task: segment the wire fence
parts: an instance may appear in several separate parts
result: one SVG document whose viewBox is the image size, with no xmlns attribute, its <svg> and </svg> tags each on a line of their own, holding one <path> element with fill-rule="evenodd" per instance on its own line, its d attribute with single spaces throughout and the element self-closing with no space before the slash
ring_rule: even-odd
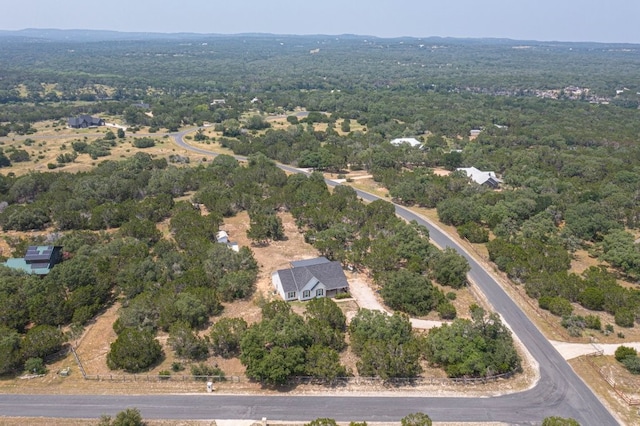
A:
<svg viewBox="0 0 640 426">
<path fill-rule="evenodd" d="M 326 379 L 309 376 L 298 376 L 292 377 L 282 386 L 307 385 L 317 385 L 329 387 L 344 387 L 352 385 L 367 385 L 385 387 L 409 387 L 442 385 L 481 385 L 511 378 L 516 372 L 507 373 L 485 377 L 446 378 L 438 377 L 394 378 L 366 377 L 357 376 Z M 233 383 L 246 383 L 253 381 L 249 378 L 243 375 L 218 376 L 172 374 L 110 374 L 90 375 L 86 374 L 82 376 L 87 380 L 126 382 L 209 382 L 218 383 L 222 382 Z"/>
</svg>

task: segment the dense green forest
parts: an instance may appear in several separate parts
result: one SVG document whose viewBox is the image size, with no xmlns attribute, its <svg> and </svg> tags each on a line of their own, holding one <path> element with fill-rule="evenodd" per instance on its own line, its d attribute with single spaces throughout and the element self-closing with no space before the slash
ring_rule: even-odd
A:
<svg viewBox="0 0 640 426">
<path fill-rule="evenodd" d="M 11 165 L 24 160 L 24 153 L 12 147 L 0 153 L 0 225 L 6 230 L 32 230 L 55 226 L 72 257 L 55 273 L 74 275 L 75 283 L 56 278 L 51 295 L 30 294 L 37 280 L 3 271 L 2 304 L 19 308 L 3 310 L 2 324 L 10 329 L 16 356 L 11 366 L 44 352 L 20 350 L 21 333 L 33 333 L 41 327 L 83 322 L 97 313 L 116 290 L 129 300 L 117 325 L 120 332 L 133 328 L 141 334 L 173 329 L 195 354 L 203 354 L 202 344 L 187 335 L 220 309 L 219 301 L 249 296 L 257 268 L 249 250 L 231 255 L 212 242 L 221 219 L 244 210 L 249 211 L 257 240 L 279 237 L 275 212 L 289 209 L 307 240 L 328 257 L 371 272 L 388 306 L 414 316 L 437 310 L 443 318 L 456 317 L 447 298 L 430 281 L 457 288 L 465 284 L 466 264 L 454 253 L 436 251 L 428 242 L 428 231 L 396 219 L 390 203 L 361 204 L 348 185 L 329 193 L 320 175 L 287 177 L 271 160 L 322 171 L 368 170 L 395 202 L 437 209 L 441 221 L 456 226 L 461 236 L 474 243 L 486 243 L 492 261 L 544 308 L 561 317 L 572 333 L 580 334 L 585 327 L 602 328 L 595 319 L 574 316 L 572 303 L 614 315 L 617 326 L 630 327 L 640 320 L 640 232 L 640 87 L 637 80 L 640 47 L 633 45 L 519 42 L 504 40 L 395 39 L 253 35 L 228 37 L 200 36 L 85 41 L 31 37 L 0 36 L 0 135 L 23 141 L 42 120 L 63 120 L 78 113 L 109 114 L 129 126 L 172 131 L 209 122 L 224 136 L 212 141 L 200 131 L 194 139 L 219 144 L 252 159 L 242 168 L 231 157 L 218 157 L 207 166 L 178 167 L 140 153 L 123 162 L 103 162 L 93 172 L 11 175 Z M 503 181 L 500 191 L 472 184 L 455 169 L 462 166 L 496 171 Z M 294 363 L 311 356 L 334 359 L 333 355 L 309 345 L 309 337 L 300 336 L 297 353 L 274 353 Z M 584 249 L 603 264 L 576 275 L 570 271 L 571 258 Z M 188 192 L 211 213 L 201 217 L 189 203 L 173 201 Z M 272 320 L 297 326 L 308 320 L 283 311 Z M 154 224 L 170 217 L 172 240 L 160 238 Z M 418 138 L 422 147 L 393 146 L 388 141 L 402 136 Z M 260 380 L 280 382 L 283 375 L 270 376 L 258 368 L 247 368 Z M 286 127 L 272 127 L 267 116 L 286 116 Z M 474 324 L 457 324 L 445 333 L 465 332 Z M 73 268 L 92 274 L 79 283 Z M 433 173 L 434 167 L 455 171 L 447 176 Z M 398 336 L 398 345 L 419 346 Z M 236 336 L 235 350 L 248 342 Z M 465 371 L 463 366 L 446 367 L 448 372 Z M 117 236 L 96 231 L 118 228 Z M 147 103 L 154 114 L 146 114 L 140 103 Z M 339 350 L 334 341 L 322 350 Z M 54 313 L 45 306 L 65 306 Z M 328 327 L 328 334 L 345 332 Z M 632 284 L 623 288 L 617 278 Z M 288 374 L 302 374 L 293 366 Z"/>
</svg>

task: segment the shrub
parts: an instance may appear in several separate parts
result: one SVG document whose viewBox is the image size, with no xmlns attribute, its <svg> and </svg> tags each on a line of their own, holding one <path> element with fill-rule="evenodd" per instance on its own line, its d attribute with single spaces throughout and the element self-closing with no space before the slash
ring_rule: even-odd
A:
<svg viewBox="0 0 640 426">
<path fill-rule="evenodd" d="M 622 362 L 625 358 L 630 357 L 637 357 L 638 355 L 637 350 L 631 347 L 626 347 L 628 346 L 621 345 L 616 349 L 615 354 L 614 354 L 617 361 Z"/>
<path fill-rule="evenodd" d="M 548 417 L 543 420 L 542 426 L 581 426 L 575 419 L 552 416 L 553 417 Z"/>
<path fill-rule="evenodd" d="M 88 148 L 88 143 L 84 141 L 73 141 L 71 144 L 73 150 L 78 153 L 86 153 Z"/>
<path fill-rule="evenodd" d="M 334 299 L 338 300 L 351 298 L 351 296 L 349 292 L 341 292 L 343 293 L 339 293 L 334 296 Z"/>
<path fill-rule="evenodd" d="M 579 299 L 579 303 L 587 309 L 601 311 L 604 307 L 605 297 L 604 290 L 600 288 L 594 287 L 588 287 L 580 294 Z"/>
<path fill-rule="evenodd" d="M 146 424 L 143 420 L 139 410 L 136 408 L 132 408 L 119 412 L 116 416 L 116 418 L 112 420 L 110 416 L 106 415 L 101 416 L 98 426 L 143 426 Z"/>
<path fill-rule="evenodd" d="M 602 328 L 600 317 L 596 315 L 587 315 L 585 318 L 585 323 L 587 328 L 595 330 L 601 330 Z"/>
<path fill-rule="evenodd" d="M 202 381 L 206 381 L 212 377 L 217 377 L 222 381 L 225 377 L 225 373 L 217 367 L 204 364 L 203 362 L 199 364 L 195 364 L 191 366 L 191 375 L 195 376 L 196 380 Z"/>
<path fill-rule="evenodd" d="M 119 334 L 117 339 L 111 344 L 109 353 L 107 355 L 107 366 L 111 369 L 122 369 L 130 373 L 134 373 L 148 369 L 162 358 L 163 352 L 159 342 L 154 337 L 150 332 L 130 328 L 126 328 Z"/>
<path fill-rule="evenodd" d="M 636 356 L 632 356 L 634 357 L 627 357 L 622 360 L 622 364 L 626 367 L 629 372 L 633 374 L 640 374 L 640 357 Z"/>
<path fill-rule="evenodd" d="M 572 316 L 563 317 L 561 325 L 568 330 L 570 336 L 575 337 L 580 337 L 583 331 L 586 326 L 585 318 L 581 316 L 571 315 Z"/>
<path fill-rule="evenodd" d="M 456 300 L 457 296 L 455 292 L 448 292 L 446 295 L 447 299 L 452 301 L 455 300 Z"/>
<path fill-rule="evenodd" d="M 413 413 L 406 416 L 401 419 L 401 426 L 432 426 L 432 421 L 428 415 L 423 413 Z"/>
<path fill-rule="evenodd" d="M 133 142 L 133 145 L 137 148 L 147 148 L 155 146 L 155 140 L 151 138 L 145 137 L 143 138 L 135 138 Z"/>
<path fill-rule="evenodd" d="M 617 326 L 623 327 L 630 328 L 634 326 L 635 316 L 631 310 L 627 308 L 619 308 L 615 313 L 615 322 Z"/>
<path fill-rule="evenodd" d="M 229 358 L 238 355 L 240 348 L 240 342 L 247 329 L 247 323 L 241 318 L 222 318 L 214 324 L 210 332 L 211 346 L 214 353 L 225 358 Z"/>
<path fill-rule="evenodd" d="M 27 332 L 21 344 L 22 353 L 24 358 L 44 358 L 61 350 L 65 339 L 63 333 L 56 327 L 49 325 L 41 325 L 34 327 Z"/>
<path fill-rule="evenodd" d="M 539 308 L 546 310 L 549 310 L 549 307 L 552 300 L 552 297 L 550 296 L 541 296 L 538 301 Z"/>
<path fill-rule="evenodd" d="M 474 222 L 468 222 L 456 228 L 460 237 L 467 239 L 470 243 L 484 243 L 488 242 L 489 238 L 489 232 L 478 224 Z"/>
<path fill-rule="evenodd" d="M 174 372 L 179 372 L 184 370 L 185 369 L 184 365 L 180 362 L 173 362 L 171 366 L 171 370 Z"/>
<path fill-rule="evenodd" d="M 171 371 L 167 370 L 162 370 L 160 371 L 159 371 L 158 375 L 161 380 L 167 380 L 169 379 L 171 375 Z"/>
<path fill-rule="evenodd" d="M 566 316 L 570 315 L 573 311 L 573 307 L 569 301 L 561 297 L 553 297 L 549 302 L 549 311 L 553 314 L 559 316 Z"/>
<path fill-rule="evenodd" d="M 446 320 L 450 320 L 455 319 L 457 314 L 456 309 L 453 304 L 452 304 L 448 302 L 444 302 L 440 304 L 439 304 L 437 308 L 437 311 L 441 319 Z"/>
<path fill-rule="evenodd" d="M 333 419 L 327 418 L 319 418 L 305 424 L 304 426 L 337 426 L 337 422 Z"/>
<path fill-rule="evenodd" d="M 25 150 L 15 150 L 9 154 L 9 159 L 13 162 L 25 162 L 30 160 L 30 156 L 28 152 Z"/>
<path fill-rule="evenodd" d="M 47 370 L 45 366 L 42 358 L 34 357 L 35 358 L 30 358 L 26 360 L 24 367 L 25 372 L 32 374 L 46 374 Z"/>
</svg>

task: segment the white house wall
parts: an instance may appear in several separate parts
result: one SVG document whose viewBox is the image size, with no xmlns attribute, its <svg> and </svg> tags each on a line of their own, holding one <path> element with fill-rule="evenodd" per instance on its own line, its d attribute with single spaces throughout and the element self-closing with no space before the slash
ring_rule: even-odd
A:
<svg viewBox="0 0 640 426">
<path fill-rule="evenodd" d="M 272 275 L 272 282 L 276 291 L 277 291 L 284 300 L 286 300 L 286 296 L 282 287 L 282 284 L 278 273 L 275 271 Z"/>
</svg>

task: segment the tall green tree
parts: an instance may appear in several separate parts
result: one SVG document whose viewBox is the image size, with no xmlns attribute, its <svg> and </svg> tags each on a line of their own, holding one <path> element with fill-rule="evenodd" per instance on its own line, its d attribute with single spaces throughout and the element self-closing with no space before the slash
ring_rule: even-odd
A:
<svg viewBox="0 0 640 426">
<path fill-rule="evenodd" d="M 121 369 L 130 373 L 135 373 L 146 370 L 159 361 L 163 355 L 162 347 L 150 332 L 133 329 L 125 329 L 120 333 L 115 341 L 110 346 L 110 350 L 107 354 L 107 365 L 111 370 Z"/>
</svg>

